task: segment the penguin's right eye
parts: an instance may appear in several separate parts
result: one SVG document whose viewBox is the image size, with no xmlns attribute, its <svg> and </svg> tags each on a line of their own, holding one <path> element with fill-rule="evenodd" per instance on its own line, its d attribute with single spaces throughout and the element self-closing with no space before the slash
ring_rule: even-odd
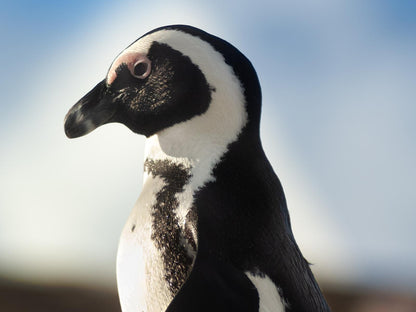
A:
<svg viewBox="0 0 416 312">
<path fill-rule="evenodd" d="M 133 69 L 131 72 L 133 76 L 140 79 L 144 79 L 149 76 L 149 75 L 151 71 L 151 63 L 149 59 L 145 58 L 138 61 L 134 64 Z"/>
</svg>

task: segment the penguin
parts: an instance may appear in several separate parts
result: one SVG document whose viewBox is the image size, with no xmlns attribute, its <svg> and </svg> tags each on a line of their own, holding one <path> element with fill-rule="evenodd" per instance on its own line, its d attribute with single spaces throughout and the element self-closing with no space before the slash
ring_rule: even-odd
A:
<svg viewBox="0 0 416 312">
<path fill-rule="evenodd" d="M 261 90 L 256 72 L 250 61 L 236 48 L 226 41 L 197 28 L 185 25 L 171 25 L 155 29 L 140 37 L 119 54 L 111 65 L 105 78 L 71 108 L 65 118 L 65 133 L 70 138 L 80 137 L 107 123 L 116 122 L 124 124 L 132 131 L 146 137 L 143 188 L 122 232 L 117 255 L 117 283 L 122 312 L 182 312 L 199 311 L 296 312 L 331 311 L 313 275 L 294 238 L 283 188 L 263 150 L 260 138 Z"/>
</svg>

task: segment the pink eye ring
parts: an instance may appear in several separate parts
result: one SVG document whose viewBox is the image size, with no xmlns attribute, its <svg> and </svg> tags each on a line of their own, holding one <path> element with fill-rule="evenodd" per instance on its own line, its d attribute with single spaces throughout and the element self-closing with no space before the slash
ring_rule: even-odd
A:
<svg viewBox="0 0 416 312">
<path fill-rule="evenodd" d="M 127 66 L 132 76 L 139 79 L 145 79 L 150 75 L 151 71 L 151 62 L 146 55 L 140 53 L 134 52 L 129 52 L 122 54 L 115 60 L 111 66 L 107 75 L 107 84 L 111 85 L 117 77 L 117 69 L 123 64 Z"/>
<path fill-rule="evenodd" d="M 140 79 L 144 79 L 148 77 L 151 71 L 151 61 L 147 58 L 142 58 L 135 62 L 133 66 L 130 69 L 131 74 L 136 78 Z"/>
</svg>

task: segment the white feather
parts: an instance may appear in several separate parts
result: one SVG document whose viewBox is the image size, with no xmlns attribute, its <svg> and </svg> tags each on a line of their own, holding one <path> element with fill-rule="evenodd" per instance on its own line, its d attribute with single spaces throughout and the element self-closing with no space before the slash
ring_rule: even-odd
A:
<svg viewBox="0 0 416 312">
<path fill-rule="evenodd" d="M 258 292 L 259 298 L 259 312 L 285 312 L 285 306 L 284 302 L 280 296 L 278 290 L 276 286 L 267 275 L 259 276 L 260 275 L 255 275 L 249 272 L 246 272 L 247 277 L 249 278 L 256 288 Z"/>
<path fill-rule="evenodd" d="M 149 176 L 145 182 L 141 193 L 133 209 L 123 230 L 120 241 L 117 258 L 117 281 L 120 300 L 123 312 L 136 311 L 164 311 L 172 298 L 167 287 L 166 283 L 161 283 L 164 279 L 164 270 L 160 252 L 152 242 L 151 238 L 152 232 L 152 220 L 151 209 L 156 200 L 156 193 L 161 190 L 165 183 L 163 180 L 157 177 Z M 135 230 L 131 230 L 134 224 Z"/>
</svg>

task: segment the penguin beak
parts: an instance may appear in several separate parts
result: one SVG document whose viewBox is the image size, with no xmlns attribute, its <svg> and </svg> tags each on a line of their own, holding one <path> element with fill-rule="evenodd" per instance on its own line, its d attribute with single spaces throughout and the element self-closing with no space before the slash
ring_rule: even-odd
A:
<svg viewBox="0 0 416 312">
<path fill-rule="evenodd" d="M 68 138 L 76 138 L 87 134 L 103 124 L 111 122 L 116 110 L 117 105 L 112 100 L 109 96 L 106 96 L 107 87 L 105 79 L 98 84 L 72 107 L 67 114 L 65 118 L 65 132 Z"/>
</svg>

